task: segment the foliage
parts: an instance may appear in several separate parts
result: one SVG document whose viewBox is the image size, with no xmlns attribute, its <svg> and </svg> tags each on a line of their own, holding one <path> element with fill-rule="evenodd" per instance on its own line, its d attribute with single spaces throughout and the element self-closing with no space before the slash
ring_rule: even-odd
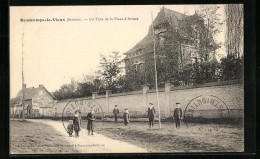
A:
<svg viewBox="0 0 260 159">
<path fill-rule="evenodd" d="M 151 87 L 149 88 L 154 88 L 154 60 L 151 54 L 147 54 L 145 58 L 147 65 L 144 65 L 143 72 L 139 70 L 134 69 L 134 67 L 128 67 L 129 72 L 125 75 L 120 74 L 123 68 L 118 64 L 120 63 L 115 63 L 117 55 L 114 54 L 114 56 L 111 56 L 113 60 L 105 58 L 101 55 L 102 61 L 108 61 L 100 64 L 102 69 L 98 72 L 103 72 L 100 77 L 94 76 L 89 76 L 85 75 L 83 82 L 78 82 L 71 78 L 71 83 L 62 85 L 60 89 L 54 92 L 53 94 L 58 100 L 65 99 L 78 98 L 82 97 L 91 96 L 93 92 L 97 92 L 100 94 L 105 94 L 105 90 L 109 88 L 114 93 L 133 91 L 142 89 L 142 85 L 147 85 Z M 201 62 L 196 61 L 195 63 L 186 65 L 180 72 L 177 68 L 177 66 L 175 63 L 177 59 L 177 55 L 169 51 L 171 48 L 164 49 L 158 46 L 157 53 L 161 56 L 158 56 L 157 60 L 158 82 L 159 86 L 163 87 L 165 83 L 170 81 L 174 86 L 183 85 L 188 85 L 201 84 L 211 82 L 223 81 L 230 80 L 238 80 L 243 78 L 243 58 L 236 58 L 230 55 L 226 57 L 221 59 L 221 63 L 217 63 Z M 164 58 L 164 56 L 171 57 L 169 58 Z"/>
<path fill-rule="evenodd" d="M 206 83 L 219 81 L 220 79 L 217 72 L 218 72 L 220 65 L 219 63 L 199 63 L 197 62 L 192 65 L 190 64 L 185 67 L 184 68 L 181 77 L 182 82 L 183 80 L 183 85 L 201 84 Z"/>
<path fill-rule="evenodd" d="M 77 97 L 76 92 L 75 94 L 76 90 L 76 83 L 74 79 L 71 79 L 71 80 L 70 84 L 63 84 L 60 88 L 60 89 L 55 91 L 53 94 L 58 100 L 64 99 L 75 98 Z"/>
<path fill-rule="evenodd" d="M 204 19 L 204 20 L 206 24 L 209 29 L 209 30 L 214 36 L 221 32 L 222 32 L 222 26 L 224 23 L 224 22 L 221 18 L 221 14 L 217 11 L 221 8 L 219 6 L 214 4 L 215 5 L 200 5 L 199 9 L 197 10 L 197 14 Z"/>
<path fill-rule="evenodd" d="M 119 52 L 115 51 L 113 53 L 107 57 L 103 55 L 101 55 L 100 64 L 100 68 L 101 68 L 98 72 L 101 76 L 101 81 L 102 79 L 105 88 L 108 89 L 112 90 L 112 92 L 115 92 L 117 87 L 117 80 L 119 79 L 120 75 L 122 72 L 121 62 L 119 54 Z"/>
<path fill-rule="evenodd" d="M 232 55 L 228 55 L 226 58 L 222 58 L 221 61 L 221 65 L 222 71 L 223 71 L 221 80 L 235 80 L 242 79 L 243 77 L 243 61 L 244 61 L 243 57 L 241 58 L 236 58 L 236 57 Z"/>
</svg>

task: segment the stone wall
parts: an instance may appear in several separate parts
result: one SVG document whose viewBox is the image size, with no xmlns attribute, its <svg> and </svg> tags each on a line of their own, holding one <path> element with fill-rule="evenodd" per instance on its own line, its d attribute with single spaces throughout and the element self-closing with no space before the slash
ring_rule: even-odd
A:
<svg viewBox="0 0 260 159">
<path fill-rule="evenodd" d="M 162 118 L 166 118 L 172 116 L 176 101 L 181 103 L 181 107 L 185 112 L 185 109 L 191 100 L 199 96 L 207 96 L 211 95 L 216 97 L 224 102 L 232 118 L 243 118 L 244 102 L 244 84 L 240 81 L 230 81 L 226 82 L 208 83 L 207 84 L 191 86 L 183 87 L 175 87 L 169 84 L 165 84 L 165 89 L 160 89 L 158 93 L 161 116 Z M 115 104 L 120 110 L 120 115 L 122 115 L 126 107 L 129 111 L 132 117 L 145 117 L 147 113 L 147 109 L 148 103 L 153 103 L 155 107 L 156 112 L 158 113 L 157 98 L 155 90 L 150 90 L 146 87 L 144 87 L 143 90 L 133 92 L 129 92 L 116 94 L 112 94 L 108 90 L 105 96 L 98 96 L 95 92 L 92 97 L 76 99 L 72 100 L 81 100 L 79 99 L 91 100 L 95 99 L 95 100 L 102 108 L 104 112 L 105 116 L 113 116 L 112 112 Z M 54 102 L 54 104 L 57 112 L 57 116 L 61 116 L 63 110 L 66 105 L 70 100 L 62 100 Z M 214 111 L 218 110 L 209 110 L 206 106 L 205 108 L 201 107 L 202 111 L 211 111 L 212 117 L 214 117 Z"/>
</svg>

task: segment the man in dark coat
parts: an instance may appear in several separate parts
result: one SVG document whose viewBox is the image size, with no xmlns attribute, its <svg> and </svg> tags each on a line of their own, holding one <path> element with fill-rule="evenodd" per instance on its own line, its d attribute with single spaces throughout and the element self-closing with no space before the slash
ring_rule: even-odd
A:
<svg viewBox="0 0 260 159">
<path fill-rule="evenodd" d="M 127 126 L 130 120 L 130 116 L 128 110 L 129 109 L 125 109 L 125 112 L 123 116 L 124 120 L 125 127 L 126 126 Z"/>
<path fill-rule="evenodd" d="M 95 135 L 93 133 L 93 129 L 94 125 L 93 127 L 93 122 L 95 119 L 95 111 L 93 109 L 88 113 L 87 118 L 88 122 L 87 125 L 88 135 L 90 135 L 90 130 L 92 132 L 91 135 Z"/>
<path fill-rule="evenodd" d="M 119 109 L 116 104 L 114 110 L 113 108 L 113 112 L 115 119 L 115 124 L 117 124 L 117 120 L 119 112 Z"/>
<path fill-rule="evenodd" d="M 180 121 L 182 117 L 182 109 L 180 107 L 180 103 L 176 103 L 176 108 L 174 110 L 173 116 L 176 126 L 176 128 L 180 128 Z"/>
<path fill-rule="evenodd" d="M 155 110 L 152 103 L 149 103 L 148 112 L 149 126 L 151 129 L 153 127 L 154 121 Z"/>
<path fill-rule="evenodd" d="M 75 111 L 75 115 L 73 119 L 73 127 L 75 132 L 75 136 L 76 138 L 79 137 L 80 126 L 81 122 L 79 118 L 79 111 Z"/>
<path fill-rule="evenodd" d="M 27 106 L 27 115 L 31 115 L 31 112 L 32 106 L 28 105 Z"/>
</svg>

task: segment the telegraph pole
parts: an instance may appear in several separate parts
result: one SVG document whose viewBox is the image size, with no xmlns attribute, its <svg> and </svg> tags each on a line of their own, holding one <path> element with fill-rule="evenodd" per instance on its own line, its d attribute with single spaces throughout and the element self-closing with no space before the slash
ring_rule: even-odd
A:
<svg viewBox="0 0 260 159">
<path fill-rule="evenodd" d="M 158 108 L 159 120 L 159 128 L 161 128 L 161 123 L 160 110 L 159 99 L 158 92 L 158 88 L 157 73 L 156 60 L 156 56 L 155 49 L 156 51 L 155 46 L 155 39 L 154 30 L 153 17 L 153 13 L 151 13 L 152 21 L 152 27 L 153 35 L 154 49 L 154 59 L 155 73 L 155 83 L 156 89 L 157 103 Z"/>
<path fill-rule="evenodd" d="M 24 52 L 23 53 L 24 41 L 24 32 L 23 30 L 22 39 L 22 110 L 23 108 L 22 113 L 22 120 L 25 120 L 25 116 L 24 111 L 25 103 L 24 99 L 25 101 L 24 90 L 24 79 L 23 64 L 24 60 L 23 56 Z"/>
</svg>

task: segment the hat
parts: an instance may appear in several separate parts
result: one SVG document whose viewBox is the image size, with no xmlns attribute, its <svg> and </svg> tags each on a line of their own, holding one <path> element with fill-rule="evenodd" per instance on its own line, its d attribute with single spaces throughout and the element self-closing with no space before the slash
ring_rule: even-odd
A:
<svg viewBox="0 0 260 159">
<path fill-rule="evenodd" d="M 128 110 L 128 108 L 123 109 L 126 110 Z"/>
<path fill-rule="evenodd" d="M 178 101 L 176 104 L 180 104 Z"/>
</svg>

